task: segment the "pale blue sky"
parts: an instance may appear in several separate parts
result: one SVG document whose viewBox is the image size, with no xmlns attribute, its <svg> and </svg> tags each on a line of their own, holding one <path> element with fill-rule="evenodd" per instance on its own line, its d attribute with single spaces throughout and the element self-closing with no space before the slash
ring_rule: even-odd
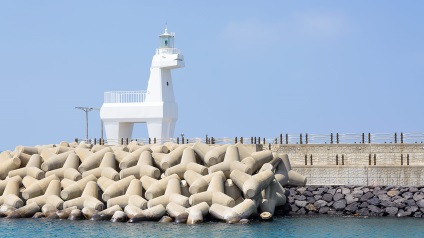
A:
<svg viewBox="0 0 424 238">
<path fill-rule="evenodd" d="M 162 33 L 166 21 L 170 31 L 176 32 L 176 47 L 182 48 L 187 67 L 173 71 L 174 88 L 180 114 L 176 129 L 176 135 L 183 133 L 188 137 L 203 137 L 207 134 L 217 137 L 252 136 L 275 138 L 281 133 L 414 132 L 423 132 L 424 40 L 424 1 L 208 1 L 150 1 L 71 1 L 12 1 L 0 0 L 0 150 L 11 149 L 20 144 L 29 145 L 53 143 L 85 136 L 85 114 L 73 107 L 80 106 L 101 107 L 104 90 L 146 90 L 151 60 L 157 46 L 157 36 Z M 90 137 L 100 137 L 99 112 L 90 112 Z M 135 137 L 147 137 L 146 129 L 141 125 L 136 127 Z"/>
</svg>

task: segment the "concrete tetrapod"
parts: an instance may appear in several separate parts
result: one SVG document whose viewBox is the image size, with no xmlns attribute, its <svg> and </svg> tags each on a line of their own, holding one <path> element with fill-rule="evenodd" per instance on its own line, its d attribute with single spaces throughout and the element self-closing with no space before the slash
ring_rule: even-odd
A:
<svg viewBox="0 0 424 238">
<path fill-rule="evenodd" d="M 41 211 L 45 217 L 56 216 L 57 216 L 57 212 L 58 210 L 55 206 L 48 204 L 46 204 L 41 207 Z"/>
<path fill-rule="evenodd" d="M 189 215 L 187 220 L 187 224 L 195 224 L 203 222 L 203 218 L 209 213 L 210 206 L 205 202 L 203 202 L 196 205 L 190 207 L 186 209 L 186 211 Z"/>
<path fill-rule="evenodd" d="M 203 162 L 205 164 L 206 164 L 205 159 L 205 157 L 208 151 L 212 149 L 213 147 L 207 145 L 200 142 L 196 142 L 192 147 L 195 152 Z"/>
<path fill-rule="evenodd" d="M 43 179 L 33 182 L 22 192 L 22 196 L 24 199 L 28 199 L 43 195 L 46 192 L 47 188 L 52 180 L 56 180 L 60 181 L 58 177 L 55 175 L 51 175 Z M 28 177 L 27 175 L 24 179 Z"/>
<path fill-rule="evenodd" d="M 246 158 L 241 161 L 243 163 L 247 166 L 251 168 L 252 173 L 254 173 L 259 170 L 262 166 L 264 164 L 271 161 L 273 159 L 272 152 L 270 151 L 262 151 L 258 152 L 255 152 L 251 154 L 251 156 Z"/>
<path fill-rule="evenodd" d="M 175 221 L 177 223 L 186 223 L 189 215 L 187 211 L 186 212 L 186 207 L 180 205 L 174 202 L 167 203 L 166 210 L 170 217 L 172 217 Z"/>
<path fill-rule="evenodd" d="M 284 155 L 280 158 L 282 159 L 282 163 L 280 163 L 277 169 L 277 171 L 280 175 L 280 173 L 284 175 L 285 173 L 286 170 L 288 179 L 287 185 L 292 186 L 305 186 L 307 181 L 307 178 L 304 176 L 293 170 L 292 171 L 291 165 L 289 159 L 287 155 Z M 284 186 L 287 184 L 282 184 L 280 185 Z M 285 171 L 284 169 L 285 167 Z"/>
<path fill-rule="evenodd" d="M 75 154 L 70 154 L 61 168 L 56 169 L 52 170 L 46 172 L 46 176 L 55 175 L 61 179 L 65 178 L 70 180 L 77 181 L 81 179 L 82 177 L 78 170 L 77 169 L 79 165 L 80 161 L 80 158 Z"/>
<path fill-rule="evenodd" d="M 98 211 L 102 211 L 104 208 L 104 203 L 99 200 L 98 199 L 98 187 L 96 182 L 94 181 L 89 181 L 86 185 L 83 192 L 81 196 L 64 202 L 63 204 L 63 208 L 65 209 L 71 207 L 76 206 L 77 208 L 82 210 L 84 208 L 94 209 Z"/>
<path fill-rule="evenodd" d="M 1 180 L 5 179 L 8 175 L 9 172 L 13 170 L 18 169 L 21 164 L 21 160 L 19 158 L 15 157 L 11 158 L 9 158 L 3 159 L 3 160 L 0 165 L 0 178 Z"/>
<path fill-rule="evenodd" d="M 211 149 L 205 154 L 204 161 L 206 165 L 211 166 L 219 163 L 223 161 L 226 151 L 226 150 L 229 145 L 220 145 L 222 146 L 218 146 L 214 147 Z"/>
<path fill-rule="evenodd" d="M 4 204 L 0 206 L 0 218 L 6 217 L 10 215 L 12 213 L 17 210 L 17 208 Z"/>
<path fill-rule="evenodd" d="M 172 174 L 176 174 L 182 179 L 184 178 L 184 174 L 187 170 L 191 170 L 199 174 L 204 175 L 208 174 L 208 168 L 199 164 L 196 163 L 196 159 L 194 150 L 193 149 L 188 147 L 184 149 L 181 160 L 180 164 L 174 166 L 169 168 L 165 170 L 165 175 L 168 176 Z"/>
<path fill-rule="evenodd" d="M 111 222 L 126 222 L 128 218 L 124 212 L 122 211 L 116 211 L 112 217 L 111 220 Z"/>
<path fill-rule="evenodd" d="M 111 220 L 112 216 L 116 213 L 114 212 L 121 211 L 122 213 L 122 208 L 118 205 L 114 205 L 102 211 L 101 211 L 94 215 L 92 217 L 90 220 L 100 221 L 101 220 L 105 221 L 107 220 Z"/>
<path fill-rule="evenodd" d="M 96 182 L 98 180 L 97 179 L 94 175 L 90 175 L 86 177 L 85 177 L 71 185 L 68 186 L 61 191 L 60 196 L 64 201 L 72 199 L 77 198 L 83 194 L 83 191 L 85 191 L 85 188 L 88 183 L 92 181 Z"/>
<path fill-rule="evenodd" d="M 225 188 L 224 193 L 233 199 L 234 199 L 236 206 L 244 200 L 242 191 L 235 185 L 231 179 L 227 179 L 224 184 Z"/>
<path fill-rule="evenodd" d="M 75 149 L 75 153 L 77 154 L 81 161 L 83 161 L 88 157 L 93 155 L 94 153 L 89 150 L 89 149 L 81 147 L 79 147 Z"/>
<path fill-rule="evenodd" d="M 116 197 L 123 195 L 124 195 L 132 180 L 136 179 L 135 178 L 134 176 L 130 176 L 118 181 L 117 181 L 110 185 L 105 189 L 103 194 L 102 196 L 102 200 L 106 202 L 110 199 Z"/>
<path fill-rule="evenodd" d="M 130 199 L 131 196 L 132 205 L 135 205 L 142 209 L 146 209 L 147 207 L 147 201 L 143 198 L 142 197 L 142 185 L 141 181 L 137 179 L 133 179 L 130 183 L 127 190 L 126 189 L 125 195 L 118 196 L 110 199 L 107 202 L 107 208 L 109 208 L 115 205 L 119 205 L 119 206 L 124 209 L 129 203 Z"/>
<path fill-rule="evenodd" d="M 266 170 L 258 173 L 252 176 L 237 170 L 233 170 L 230 176 L 232 181 L 242 190 L 245 198 L 252 198 L 259 194 L 263 189 L 267 187 L 274 178 L 274 173 L 270 170 Z"/>
<path fill-rule="evenodd" d="M 235 206 L 235 202 L 234 199 L 224 193 L 224 186 L 225 178 L 223 174 L 221 173 L 222 174 L 217 174 L 213 176 L 209 185 L 207 191 L 194 194 L 190 195 L 189 201 L 191 206 L 196 205 L 200 203 L 205 202 L 209 205 L 215 204 L 216 203 L 231 207 Z"/>
<path fill-rule="evenodd" d="M 136 165 L 142 153 L 146 151 L 150 152 L 153 150 L 151 150 L 149 145 L 144 145 L 135 151 L 125 156 L 119 164 L 119 168 L 122 170 L 133 166 Z"/>
<path fill-rule="evenodd" d="M 249 149 L 249 147 L 246 147 L 244 144 L 238 143 L 237 142 L 236 146 L 239 150 L 239 155 L 241 160 L 245 159 L 246 158 L 251 156 L 252 154 L 253 153 L 257 151 L 253 149 Z"/>
<path fill-rule="evenodd" d="M 35 213 L 40 212 L 41 209 L 40 208 L 36 203 L 30 203 L 16 210 L 6 217 L 10 219 L 23 218 L 28 218 L 32 217 Z"/>
<path fill-rule="evenodd" d="M 236 169 L 249 174 L 252 174 L 252 168 L 243 163 L 240 162 L 240 159 L 238 147 L 231 145 L 232 146 L 228 146 L 225 154 L 223 162 L 215 164 L 210 167 L 209 168 L 209 173 L 217 172 L 218 171 L 222 171 L 228 180 L 230 176 L 231 171 L 236 170 Z"/>
<path fill-rule="evenodd" d="M 15 177 L 7 178 L 4 180 L 0 180 L 0 194 L 4 194 L 3 193 L 6 187 L 9 180 L 17 180 L 19 183 L 19 187 L 21 186 L 22 182 L 22 178 L 19 176 L 13 176 Z"/>
<path fill-rule="evenodd" d="M 0 205 L 7 205 L 11 206 L 15 208 L 19 208 L 23 206 L 25 204 L 24 203 L 19 196 L 19 180 L 15 179 L 9 179 L 5 188 L 3 192 L 2 196 L 0 196 Z"/>
<path fill-rule="evenodd" d="M 189 170 L 184 173 L 184 178 L 190 186 L 188 191 L 192 194 L 193 194 L 201 192 L 206 191 L 212 178 L 216 175 L 220 175 L 224 177 L 225 177 L 224 173 L 221 171 L 219 171 L 203 176 L 191 170 Z"/>
<path fill-rule="evenodd" d="M 75 154 L 75 152 L 73 151 L 68 151 L 51 157 L 47 160 L 44 159 L 44 163 L 42 163 L 41 168 L 42 170 L 46 172 L 52 170 L 59 169 L 57 168 L 62 168 L 67 159 L 71 154 Z"/>
<path fill-rule="evenodd" d="M 150 200 L 156 197 L 158 197 L 164 194 L 167 187 L 168 181 L 174 178 L 175 178 L 179 179 L 178 175 L 174 174 L 159 180 L 157 180 L 150 177 L 146 176 L 141 177 L 141 181 L 144 189 L 146 190 L 145 195 L 146 200 Z"/>
<path fill-rule="evenodd" d="M 131 223 L 135 223 L 143 221 L 157 221 L 161 219 L 166 213 L 166 210 L 164 206 L 160 204 L 154 207 L 146 209 L 147 210 L 142 210 L 134 216 L 127 222 Z"/>
<path fill-rule="evenodd" d="M 181 195 L 181 191 L 180 182 L 179 178 L 172 178 L 168 180 L 167 186 L 164 195 L 153 198 L 148 201 L 148 208 L 154 207 L 155 206 L 161 204 L 165 207 L 169 204 L 167 203 L 173 202 L 181 206 L 185 207 L 189 207 L 189 201 L 188 197 Z"/>
<path fill-rule="evenodd" d="M 52 180 L 49 184 L 44 195 L 38 196 L 27 200 L 27 204 L 34 202 L 37 203 L 38 206 L 42 207 L 46 204 L 52 205 L 53 206 L 57 209 L 61 210 L 63 207 L 63 200 L 60 198 L 61 184 L 59 180 Z"/>
<path fill-rule="evenodd" d="M 139 179 L 143 176 L 148 176 L 153 178 L 156 179 L 160 178 L 160 174 L 161 174 L 159 169 L 153 166 L 153 161 L 151 152 L 147 151 L 145 151 L 141 153 L 137 163 L 137 165 L 124 169 L 123 168 L 120 172 L 120 179 L 133 175 L 138 179 Z"/>
<path fill-rule="evenodd" d="M 228 223 L 238 223 L 241 219 L 245 219 L 249 218 L 251 214 L 253 214 L 256 210 L 257 209 L 254 201 L 250 199 L 247 199 L 243 201 L 243 202 L 232 208 L 218 204 L 214 204 L 211 206 L 209 211 L 211 215 L 217 219 L 225 221 Z"/>
<path fill-rule="evenodd" d="M 94 168 L 92 169 L 82 173 L 82 177 L 85 177 L 91 174 L 98 178 L 103 176 L 111 179 L 115 181 L 119 180 L 120 177 L 118 172 L 116 170 L 116 160 L 114 154 L 111 152 L 107 152 L 104 156 L 98 168 Z"/>
<path fill-rule="evenodd" d="M 74 209 L 77 209 L 77 207 L 76 206 L 72 207 L 66 208 L 62 210 L 59 210 L 55 213 L 58 215 L 59 219 L 68 219 L 71 213 Z"/>
<path fill-rule="evenodd" d="M 186 147 L 186 145 L 180 145 L 179 147 L 172 151 L 168 154 L 165 154 L 161 159 L 160 164 L 160 168 L 163 170 L 165 170 L 173 166 L 177 165 L 180 161 L 182 157 L 184 151 Z"/>
<path fill-rule="evenodd" d="M 85 158 L 85 159 L 81 164 L 78 169 L 81 173 L 83 173 L 89 170 L 99 167 L 100 164 L 102 160 L 106 153 L 111 152 L 113 152 L 111 148 L 110 147 L 106 147 L 101 150 Z"/>
<path fill-rule="evenodd" d="M 35 154 L 31 156 L 31 158 L 26 166 L 26 167 L 13 170 L 9 171 L 8 176 L 9 177 L 19 176 L 21 177 L 30 176 L 35 178 L 39 180 L 45 177 L 45 173 L 40 168 L 40 166 L 38 162 L 41 162 L 41 158 L 42 157 L 37 154 Z"/>
</svg>

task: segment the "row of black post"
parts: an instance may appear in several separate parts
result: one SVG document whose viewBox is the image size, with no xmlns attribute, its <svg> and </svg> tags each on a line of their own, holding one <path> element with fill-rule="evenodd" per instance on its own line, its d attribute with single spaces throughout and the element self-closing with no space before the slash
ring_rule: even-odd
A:
<svg viewBox="0 0 424 238">
<path fill-rule="evenodd" d="M 299 136 L 299 140 L 298 144 L 309 144 L 309 137 L 307 132 L 304 136 L 302 133 Z M 332 132 L 330 135 L 330 144 L 339 144 L 340 141 L 339 136 L 339 132 L 334 135 Z M 261 140 L 261 137 L 251 137 L 250 140 L 251 144 L 266 144 L 266 139 Z M 367 134 L 367 137 L 363 132 L 362 134 L 360 143 L 365 144 L 366 140 L 370 144 L 372 140 L 371 132 Z M 279 139 L 279 144 L 285 144 L 289 144 L 289 135 L 286 133 L 284 137 L 281 133 Z M 189 140 L 184 138 L 184 134 L 180 137 L 176 137 L 177 144 L 182 144 L 189 143 Z M 210 137 L 209 138 L 207 134 L 205 140 L 206 144 L 215 144 L 216 142 L 215 137 Z M 98 143 L 103 146 L 105 142 L 104 139 L 99 139 L 98 141 L 95 137 L 94 142 L 94 146 Z M 120 142 L 121 145 L 127 144 L 128 145 L 131 139 L 127 138 L 125 140 L 121 137 Z M 243 144 L 245 139 L 241 136 L 239 141 L 237 136 L 234 140 L 235 143 L 241 142 L 239 143 Z M 156 138 L 149 138 L 148 142 L 150 143 L 156 144 L 157 142 Z M 400 132 L 400 143 L 404 143 L 404 134 Z M 397 133 L 394 133 L 394 143 L 398 143 L 398 137 Z M 275 144 L 278 144 L 277 137 L 274 141 Z M 76 137 L 75 142 L 80 142 Z M 306 139 L 303 141 L 303 136 Z M 91 140 L 88 141 L 91 143 Z"/>
</svg>

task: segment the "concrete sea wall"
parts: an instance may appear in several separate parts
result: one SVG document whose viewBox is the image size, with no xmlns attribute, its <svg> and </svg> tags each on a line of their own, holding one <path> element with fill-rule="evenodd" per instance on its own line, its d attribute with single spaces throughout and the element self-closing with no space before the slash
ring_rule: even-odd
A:
<svg viewBox="0 0 424 238">
<path fill-rule="evenodd" d="M 276 153 L 288 154 L 294 170 L 304 175 L 308 178 L 307 185 L 353 185 L 376 186 L 420 186 L 424 184 L 424 144 L 418 143 L 411 144 L 397 143 L 398 144 L 391 143 L 387 144 L 311 144 L 271 145 L 271 150 Z M 266 145 L 263 149 L 269 149 Z"/>
<path fill-rule="evenodd" d="M 290 214 L 303 215 L 307 214 L 311 215 L 318 214 L 343 215 L 374 216 L 423 217 L 424 211 L 424 187 L 404 187 L 384 186 L 380 187 L 362 186 L 306 186 L 304 187 L 294 187 L 287 189 L 288 202 L 285 207 L 285 211 Z"/>
</svg>

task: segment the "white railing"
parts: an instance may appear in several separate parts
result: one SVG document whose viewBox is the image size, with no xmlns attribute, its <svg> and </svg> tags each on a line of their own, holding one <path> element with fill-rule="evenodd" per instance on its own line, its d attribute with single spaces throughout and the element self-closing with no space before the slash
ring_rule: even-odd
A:
<svg viewBox="0 0 424 238">
<path fill-rule="evenodd" d="M 104 103 L 142 103 L 144 102 L 146 97 L 147 91 L 114 91 L 110 92 L 105 92 L 104 95 Z"/>
<path fill-rule="evenodd" d="M 157 56 L 158 55 L 165 54 L 181 54 L 181 50 L 176 48 L 158 48 L 156 51 Z"/>
</svg>

